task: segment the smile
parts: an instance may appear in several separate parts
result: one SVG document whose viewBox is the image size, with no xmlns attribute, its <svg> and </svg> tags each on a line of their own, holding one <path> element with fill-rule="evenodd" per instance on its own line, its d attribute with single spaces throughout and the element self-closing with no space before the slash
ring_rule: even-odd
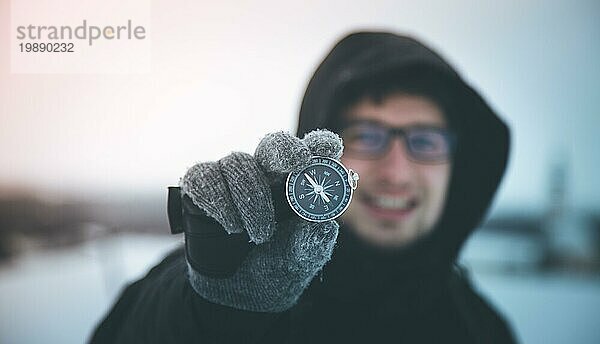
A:
<svg viewBox="0 0 600 344">
<path fill-rule="evenodd" d="M 416 201 L 414 198 L 402 197 L 378 196 L 373 197 L 365 197 L 367 202 L 371 205 L 376 206 L 380 208 L 392 210 L 405 210 L 413 207 L 416 205 Z"/>
<path fill-rule="evenodd" d="M 409 216 L 418 205 L 418 201 L 415 197 L 373 196 L 363 196 L 362 200 L 371 214 L 372 215 L 378 218 L 385 218 L 399 220 Z"/>
</svg>

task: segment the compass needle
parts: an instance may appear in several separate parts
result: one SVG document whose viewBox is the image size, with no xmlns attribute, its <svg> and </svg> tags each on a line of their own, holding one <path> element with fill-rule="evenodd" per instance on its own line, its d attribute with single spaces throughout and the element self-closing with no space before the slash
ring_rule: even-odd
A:
<svg viewBox="0 0 600 344">
<path fill-rule="evenodd" d="M 315 183 L 315 182 L 308 174 L 304 173 L 305 176 L 309 182 L 313 187 L 315 187 L 319 184 Z"/>
</svg>

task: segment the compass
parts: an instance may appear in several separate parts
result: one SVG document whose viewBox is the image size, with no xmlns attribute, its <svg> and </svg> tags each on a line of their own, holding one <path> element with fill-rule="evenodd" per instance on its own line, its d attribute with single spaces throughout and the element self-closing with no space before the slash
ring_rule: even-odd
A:
<svg viewBox="0 0 600 344">
<path fill-rule="evenodd" d="M 286 183 L 286 198 L 293 211 L 303 219 L 314 222 L 321 222 L 333 220 L 343 214 L 350 204 L 353 193 L 357 186 L 359 177 L 357 173 L 344 167 L 339 161 L 327 157 L 313 156 L 310 165 L 299 171 L 292 172 L 288 175 Z"/>
</svg>

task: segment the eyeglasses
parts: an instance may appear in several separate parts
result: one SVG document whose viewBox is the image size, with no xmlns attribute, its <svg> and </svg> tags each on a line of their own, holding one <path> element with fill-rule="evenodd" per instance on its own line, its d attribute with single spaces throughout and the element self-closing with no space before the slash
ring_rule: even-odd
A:
<svg viewBox="0 0 600 344">
<path fill-rule="evenodd" d="M 361 159 L 378 159 L 384 156 L 390 149 L 392 140 L 396 135 L 404 140 L 405 145 L 410 160 L 421 163 L 441 163 L 449 161 L 453 151 L 455 138 L 453 133 L 446 128 L 430 126 L 390 127 L 374 121 L 354 121 L 348 123 L 341 131 L 344 142 L 344 153 L 349 156 Z"/>
</svg>

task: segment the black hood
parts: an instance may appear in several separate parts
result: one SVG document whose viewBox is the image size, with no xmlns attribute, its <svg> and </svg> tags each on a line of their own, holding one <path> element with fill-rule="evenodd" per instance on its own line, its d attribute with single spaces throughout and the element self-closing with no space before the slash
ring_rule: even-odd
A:
<svg viewBox="0 0 600 344">
<path fill-rule="evenodd" d="M 450 90 L 454 108 L 451 114 L 446 113 L 450 124 L 458 134 L 458 143 L 453 157 L 452 174 L 444 212 L 436 227 L 429 236 L 393 255 L 401 257 L 401 260 L 391 260 L 388 253 L 383 253 L 362 243 L 342 227 L 337 249 L 330 265 L 336 267 L 336 257 L 362 257 L 355 260 L 365 264 L 381 266 L 381 262 L 390 262 L 400 270 L 436 270 L 441 267 L 449 267 L 455 261 L 462 244 L 483 218 L 505 171 L 509 147 L 509 133 L 507 127 L 475 90 L 466 83 L 461 77 L 442 57 L 413 38 L 384 32 L 356 32 L 345 37 L 335 45 L 310 80 L 301 105 L 297 134 L 300 138 L 306 133 L 317 128 L 327 128 L 335 131 L 335 126 L 331 122 L 337 95 L 345 86 L 362 79 L 400 70 L 425 70 L 436 73 Z"/>
</svg>

